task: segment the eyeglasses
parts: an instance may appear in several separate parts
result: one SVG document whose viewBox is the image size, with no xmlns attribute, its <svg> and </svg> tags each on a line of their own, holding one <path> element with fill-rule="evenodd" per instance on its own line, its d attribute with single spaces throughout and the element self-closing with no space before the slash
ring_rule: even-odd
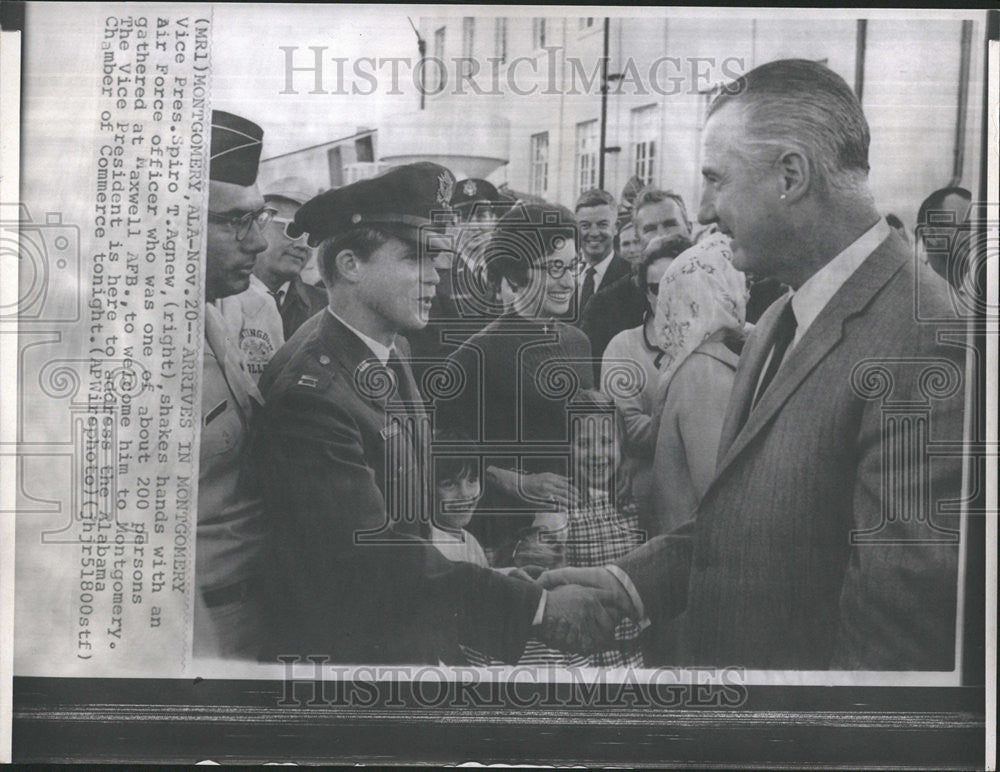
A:
<svg viewBox="0 0 1000 772">
<path fill-rule="evenodd" d="M 272 221 L 282 226 L 282 235 L 290 241 L 304 240 L 308 238 L 308 234 L 305 232 L 300 232 L 299 235 L 295 236 L 290 233 L 290 227 L 294 222 L 294 220 L 285 218 L 273 217 Z"/>
<path fill-rule="evenodd" d="M 547 262 L 542 266 L 537 266 L 545 271 L 549 277 L 555 280 L 560 280 L 568 271 L 575 277 L 580 274 L 584 264 L 579 260 L 567 262 L 560 260 Z"/>
<path fill-rule="evenodd" d="M 241 241 L 245 239 L 254 223 L 262 230 L 272 220 L 278 211 L 270 207 L 264 206 L 257 210 L 240 214 L 225 214 L 209 211 L 209 219 L 227 225 L 234 230 L 236 240 Z"/>
</svg>

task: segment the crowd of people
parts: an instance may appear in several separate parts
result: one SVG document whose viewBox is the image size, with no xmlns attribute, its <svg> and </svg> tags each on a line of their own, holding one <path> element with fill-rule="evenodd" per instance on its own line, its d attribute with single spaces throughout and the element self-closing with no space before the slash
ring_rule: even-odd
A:
<svg viewBox="0 0 1000 772">
<path fill-rule="evenodd" d="M 935 360 L 960 375 L 962 350 L 941 345 L 935 324 L 914 322 L 911 287 L 924 281 L 931 305 L 947 317 L 949 281 L 961 287 L 961 269 L 915 261 L 903 234 L 878 213 L 867 186 L 869 130 L 857 99 L 839 76 L 813 62 L 784 60 L 757 67 L 713 102 L 705 129 L 702 197 L 693 223 L 683 198 L 669 190 L 629 183 L 619 202 L 607 190 L 588 190 L 568 209 L 421 161 L 317 195 L 291 177 L 259 191 L 255 182 L 264 132 L 249 119 L 214 111 L 206 277 L 205 347 L 194 635 L 196 657 L 274 661 L 280 656 L 324 657 L 332 662 L 631 667 L 711 664 L 783 669 L 950 670 L 954 660 L 958 551 L 956 518 L 935 505 L 959 497 L 960 459 L 891 456 L 909 428 L 882 422 L 879 402 L 857 385 L 858 363 L 878 359 L 899 399 L 927 405 L 934 439 L 961 442 L 962 388 L 930 394 L 907 362 Z M 950 227 L 963 223 L 971 197 L 950 187 L 921 211 L 920 239 L 933 233 L 934 213 L 963 201 Z"/>
</svg>

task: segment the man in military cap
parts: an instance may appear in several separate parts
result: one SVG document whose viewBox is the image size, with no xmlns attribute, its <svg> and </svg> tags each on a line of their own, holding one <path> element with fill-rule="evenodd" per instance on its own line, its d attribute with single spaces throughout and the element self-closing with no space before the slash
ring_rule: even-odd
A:
<svg viewBox="0 0 1000 772">
<path fill-rule="evenodd" d="M 264 200 L 277 211 L 266 233 L 269 246 L 259 257 L 254 269 L 254 275 L 269 295 L 280 314 L 284 340 L 289 339 L 303 322 L 326 307 L 327 301 L 325 290 L 305 283 L 300 276 L 315 251 L 307 245 L 305 233 L 294 239 L 288 235 L 295 214 L 301 205 L 312 197 L 308 183 L 302 179 L 292 177 L 282 179 L 268 186 L 264 193 Z"/>
<path fill-rule="evenodd" d="M 451 232 L 453 250 L 438 251 L 435 262 L 440 278 L 430 310 L 428 323 L 424 328 L 407 333 L 414 357 L 423 361 L 414 363 L 414 372 L 419 382 L 430 361 L 445 358 L 455 351 L 461 343 L 479 331 L 502 312 L 502 308 L 487 281 L 483 256 L 483 247 L 489 237 L 498 218 L 498 211 L 509 203 L 490 182 L 470 177 L 455 184 L 450 203 L 456 217 Z"/>
<path fill-rule="evenodd" d="M 253 599 L 253 586 L 259 574 L 259 554 L 262 537 L 261 501 L 241 470 L 247 444 L 249 423 L 254 402 L 262 401 L 232 332 L 218 307 L 218 300 L 247 290 L 257 255 L 268 246 L 261 232 L 272 215 L 256 185 L 263 130 L 247 119 L 226 112 L 213 110 L 205 282 L 205 336 L 203 368 L 196 566 L 197 590 L 194 615 L 194 653 L 196 657 L 256 658 L 260 638 L 258 609 Z"/>
<path fill-rule="evenodd" d="M 529 634 L 575 650 L 612 635 L 618 610 L 602 606 L 603 594 L 542 593 L 536 585 L 468 563 L 450 562 L 429 542 L 427 419 L 407 358 L 407 344 L 401 334 L 424 327 L 438 280 L 431 249 L 436 212 L 447 212 L 455 178 L 437 164 L 421 163 L 396 168 L 381 176 L 321 194 L 305 204 L 295 215 L 295 225 L 316 247 L 329 301 L 328 309 L 307 321 L 275 356 L 260 382 L 267 401 L 255 430 L 255 460 L 272 529 L 268 552 L 268 659 L 279 655 L 324 656 L 338 663 L 461 663 L 460 642 L 508 662 L 516 662 Z"/>
</svg>

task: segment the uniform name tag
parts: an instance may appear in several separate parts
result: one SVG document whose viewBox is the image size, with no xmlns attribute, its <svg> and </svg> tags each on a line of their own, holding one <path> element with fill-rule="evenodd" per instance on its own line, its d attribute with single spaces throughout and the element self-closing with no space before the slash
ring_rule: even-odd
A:
<svg viewBox="0 0 1000 772">
<path fill-rule="evenodd" d="M 386 440 L 399 434 L 401 430 L 401 425 L 397 422 L 393 422 L 385 427 L 380 433 L 383 440 Z"/>
</svg>

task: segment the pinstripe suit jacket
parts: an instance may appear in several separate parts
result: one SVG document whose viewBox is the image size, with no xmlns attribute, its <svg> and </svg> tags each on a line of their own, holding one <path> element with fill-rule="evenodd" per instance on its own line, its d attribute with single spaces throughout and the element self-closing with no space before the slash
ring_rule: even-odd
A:
<svg viewBox="0 0 1000 772">
<path fill-rule="evenodd" d="M 893 234 L 847 280 L 789 355 L 754 411 L 749 404 L 771 345 L 776 321 L 785 301 L 777 301 L 761 319 L 741 358 L 721 439 L 716 477 L 689 522 L 670 534 L 658 537 L 618 562 L 633 581 L 653 621 L 675 618 L 680 638 L 679 663 L 776 669 L 952 670 L 954 659 L 958 542 L 956 509 L 936 514 L 935 505 L 959 498 L 964 380 L 963 330 L 914 321 L 914 281 L 930 289 L 939 316 L 947 316 L 947 287 L 914 262 L 902 242 Z M 939 453 L 930 459 L 920 446 L 927 440 Z"/>
</svg>

